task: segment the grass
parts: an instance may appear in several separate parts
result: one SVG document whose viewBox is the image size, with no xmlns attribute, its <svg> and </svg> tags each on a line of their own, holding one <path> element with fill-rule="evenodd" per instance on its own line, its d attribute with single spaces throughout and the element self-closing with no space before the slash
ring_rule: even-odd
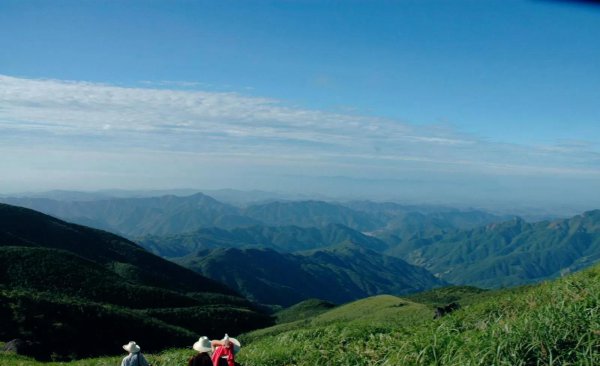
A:
<svg viewBox="0 0 600 366">
<path fill-rule="evenodd" d="M 451 286 L 449 287 L 444 287 L 405 296 L 405 298 L 418 303 L 431 305 L 434 306 L 442 306 L 454 302 L 458 302 L 464 306 L 481 300 L 483 295 L 481 295 L 489 290 L 487 290 L 469 286 Z M 498 293 L 490 293 L 494 295 Z"/>
<path fill-rule="evenodd" d="M 310 318 L 330 310 L 336 306 L 335 304 L 319 299 L 308 299 L 285 309 L 279 311 L 275 314 L 277 323 L 287 323 Z"/>
<path fill-rule="evenodd" d="M 13 355 L 11 354 L 4 354 L 0 352 L 0 365 L 5 366 L 111 366 L 120 365 L 122 358 L 127 355 L 118 356 L 91 358 L 68 362 L 39 362 L 27 357 Z M 152 366 L 165 366 L 186 365 L 188 359 L 195 353 L 190 349 L 172 349 L 156 354 L 145 355 Z"/>
<path fill-rule="evenodd" d="M 246 346 L 240 360 L 245 366 L 292 365 L 508 365 L 600 365 L 600 316 L 599 312 L 600 280 L 600 266 L 570 277 L 528 288 L 502 291 L 495 296 L 486 293 L 482 301 L 466 307 L 438 321 L 429 320 L 424 323 L 400 326 L 391 319 L 389 324 L 342 322 L 285 332 L 260 338 Z"/>
<path fill-rule="evenodd" d="M 328 311 L 307 319 L 303 319 L 293 322 L 284 323 L 250 332 L 239 337 L 244 343 L 251 343 L 262 338 L 276 336 L 283 333 L 316 328 L 331 325 L 342 324 L 346 327 L 359 327 L 363 325 L 369 325 L 379 327 L 383 327 L 393 324 L 397 326 L 418 323 L 431 318 L 432 311 L 425 305 L 414 303 L 398 297 L 389 295 L 380 295 L 360 300 L 344 305 L 336 307 Z"/>
<path fill-rule="evenodd" d="M 432 320 L 431 307 L 392 296 L 379 296 L 354 302 L 307 319 L 275 326 L 240 336 L 243 344 L 238 360 L 243 366 L 386 365 L 390 366 L 433 365 L 458 366 L 492 365 L 503 366 L 532 366 L 536 365 L 559 366 L 591 366 L 600 364 L 600 265 L 571 276 L 534 286 L 482 293 L 480 297 L 469 295 L 470 303 L 454 313 L 439 320 Z M 148 356 L 154 366 L 184 365 L 193 352 L 189 349 L 176 349 Z M 75 361 L 68 366 L 94 366 L 117 365 L 121 357 Z M 32 360 L 2 354 L 0 361 L 2 366 L 40 366 Z M 62 363 L 49 363 L 44 366 L 67 365 Z"/>
</svg>

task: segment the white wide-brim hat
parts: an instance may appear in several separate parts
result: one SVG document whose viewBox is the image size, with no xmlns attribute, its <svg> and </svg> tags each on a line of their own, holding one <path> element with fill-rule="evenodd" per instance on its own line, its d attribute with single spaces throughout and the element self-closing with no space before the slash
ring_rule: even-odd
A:
<svg viewBox="0 0 600 366">
<path fill-rule="evenodd" d="M 194 343 L 193 348 L 195 350 L 202 353 L 203 352 L 211 352 L 212 350 L 211 343 L 209 339 L 205 336 L 201 337 L 200 337 L 198 341 Z"/>
<path fill-rule="evenodd" d="M 240 351 L 241 347 L 241 345 L 239 341 L 237 339 L 229 337 L 229 341 L 234 344 L 234 348 L 233 350 L 234 354 L 236 354 Z"/>
<path fill-rule="evenodd" d="M 136 353 L 140 351 L 140 347 L 134 341 L 130 341 L 127 345 L 122 345 L 123 349 L 131 353 Z"/>
</svg>

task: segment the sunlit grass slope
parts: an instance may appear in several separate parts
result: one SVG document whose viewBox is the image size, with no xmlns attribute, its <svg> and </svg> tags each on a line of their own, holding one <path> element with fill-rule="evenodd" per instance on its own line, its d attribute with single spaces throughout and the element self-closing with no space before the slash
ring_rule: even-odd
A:
<svg viewBox="0 0 600 366">
<path fill-rule="evenodd" d="M 330 310 L 336 306 L 336 305 L 330 302 L 318 299 L 308 299 L 275 313 L 277 323 L 287 323 L 310 318 Z"/>
<path fill-rule="evenodd" d="M 316 319 L 337 319 L 339 322 L 317 322 L 300 329 L 289 330 L 272 336 L 264 330 L 252 334 L 267 333 L 246 345 L 240 359 L 245 366 L 292 365 L 511 365 L 600 365 L 600 323 L 599 308 L 600 286 L 600 266 L 596 267 L 566 278 L 528 288 L 499 292 L 497 296 L 482 296 L 482 301 L 466 307 L 440 320 L 425 320 L 403 326 L 388 313 L 389 323 L 362 321 L 370 319 L 385 319 L 385 307 L 360 309 L 360 302 L 350 304 L 348 309 L 355 314 L 366 312 L 363 318 L 349 320 L 342 315 L 344 306 L 320 315 Z"/>
<path fill-rule="evenodd" d="M 469 293 L 470 303 L 454 313 L 438 320 L 433 320 L 430 307 L 392 296 L 378 296 L 340 306 L 311 318 L 278 325 L 241 336 L 244 345 L 238 359 L 243 366 L 386 365 L 507 365 L 578 365 L 591 366 L 600 364 L 600 265 L 579 273 L 554 281 L 524 288 L 483 293 L 478 297 Z M 184 365 L 193 351 L 188 349 L 179 349 L 148 356 L 154 366 Z M 118 364 L 118 357 L 77 361 L 69 366 L 101 366 Z M 28 360 L 0 355 L 0 364 L 8 366 L 36 366 L 41 365 Z M 45 364 L 51 366 L 62 364 Z"/>
</svg>

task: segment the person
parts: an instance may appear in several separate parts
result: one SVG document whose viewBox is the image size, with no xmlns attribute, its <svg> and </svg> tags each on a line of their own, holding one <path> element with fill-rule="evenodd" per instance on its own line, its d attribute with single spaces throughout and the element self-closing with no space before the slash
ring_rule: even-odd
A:
<svg viewBox="0 0 600 366">
<path fill-rule="evenodd" d="M 225 336 L 222 340 L 212 340 L 211 343 L 213 350 L 212 358 L 213 366 L 236 366 L 235 358 L 235 354 L 239 352 L 241 345 L 238 340 L 234 338 L 230 338 L 226 333 Z"/>
<path fill-rule="evenodd" d="M 188 360 L 188 366 L 213 366 L 212 360 L 209 354 L 212 352 L 212 345 L 210 340 L 205 336 L 199 338 L 199 340 L 193 344 L 193 349 L 199 352 Z"/>
<path fill-rule="evenodd" d="M 122 345 L 123 349 L 130 353 L 122 361 L 121 366 L 150 366 L 145 358 L 140 351 L 142 349 L 134 341 L 130 341 L 127 345 Z"/>
</svg>

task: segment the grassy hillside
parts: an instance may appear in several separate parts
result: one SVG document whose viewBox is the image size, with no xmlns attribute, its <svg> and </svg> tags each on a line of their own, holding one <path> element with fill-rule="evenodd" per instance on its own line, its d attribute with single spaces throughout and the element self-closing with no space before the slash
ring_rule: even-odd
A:
<svg viewBox="0 0 600 366">
<path fill-rule="evenodd" d="M 66 358 L 116 353 L 120 342 L 130 337 L 142 340 L 148 349 L 157 350 L 167 345 L 181 345 L 196 334 L 192 331 L 146 316 L 142 313 L 125 307 L 89 301 L 50 292 L 37 292 L 0 288 L 0 316 L 2 323 L 0 330 L 0 339 L 7 341 L 17 337 L 40 342 L 36 354 L 41 358 L 49 357 Z"/>
<path fill-rule="evenodd" d="M 427 306 L 392 296 L 378 296 L 341 306 L 312 318 L 279 325 L 240 336 L 243 344 L 238 360 L 244 366 L 384 365 L 424 366 L 503 365 L 575 365 L 590 366 L 600 364 L 600 266 L 557 280 L 538 285 L 500 291 L 488 291 L 478 295 L 468 289 L 458 289 L 459 293 L 471 295 L 474 302 L 439 320 L 431 320 L 432 310 Z M 194 352 L 188 349 L 175 349 L 148 356 L 154 366 L 182 365 Z M 40 366 L 31 360 L 0 354 L 0 363 L 4 366 Z M 105 366 L 118 364 L 119 358 L 102 358 L 73 362 L 69 366 Z M 436 298 L 430 293 L 425 298 Z"/>
<path fill-rule="evenodd" d="M 112 270 L 125 279 L 141 284 L 166 288 L 176 288 L 181 291 L 215 292 L 233 294 L 231 290 L 216 282 L 201 276 L 150 253 L 131 241 L 110 233 L 66 222 L 29 209 L 4 204 L 0 204 L 0 246 L 12 246 L 41 247 L 64 250 L 94 262 Z"/>
<path fill-rule="evenodd" d="M 489 290 L 482 289 L 470 286 L 451 286 L 447 287 L 444 287 L 417 293 L 405 296 L 405 298 L 415 302 L 435 306 L 441 306 L 449 304 L 453 302 L 457 302 L 464 305 L 473 303 L 482 299 L 487 293 L 491 296 L 495 296 L 499 292 L 489 292 Z"/>
<path fill-rule="evenodd" d="M 343 318 L 343 307 L 332 310 L 332 314 L 341 313 L 340 321 L 325 325 L 306 324 L 302 328 L 285 330 L 271 334 L 266 330 L 260 330 L 264 336 L 250 337 L 240 360 L 245 366 L 292 365 L 457 365 L 596 365 L 600 363 L 600 265 L 591 269 L 559 280 L 530 287 L 501 291 L 492 296 L 487 292 L 481 300 L 439 320 L 424 319 L 413 323 L 392 322 L 398 317 L 388 316 L 391 324 L 383 324 L 371 321 L 361 323 Z M 316 317 L 329 316 L 327 312 Z M 367 313 L 379 313 L 376 309 Z"/>
<path fill-rule="evenodd" d="M 187 340 L 200 333 L 216 337 L 225 330 L 236 333 L 272 324 L 270 317 L 258 311 L 247 301 L 225 286 L 147 252 L 132 242 L 108 233 L 68 223 L 27 209 L 0 204 L 0 340 L 5 341 L 20 337 L 38 343 L 36 357 L 62 359 L 119 352 L 118 346 L 130 338 L 143 339 L 148 350 L 156 350 L 170 346 L 187 344 Z M 94 348 L 89 348 L 90 337 L 94 342 Z M 90 333 L 95 335 L 81 337 Z"/>
<path fill-rule="evenodd" d="M 277 323 L 287 323 L 310 318 L 330 310 L 336 306 L 336 305 L 330 302 L 318 299 L 308 299 L 277 312 L 276 314 Z"/>
<path fill-rule="evenodd" d="M 260 303 L 288 306 L 309 298 L 319 298 L 337 303 L 341 303 L 382 293 L 403 294 L 441 286 L 445 284 L 421 268 L 410 265 L 400 259 L 386 256 L 352 243 L 345 243 L 334 247 L 316 250 L 300 254 L 279 253 L 269 249 L 240 249 L 232 248 L 201 251 L 193 255 L 175 260 L 180 264 L 228 285 L 253 300 Z"/>
<path fill-rule="evenodd" d="M 278 324 L 271 327 L 250 332 L 240 337 L 245 343 L 258 342 L 266 338 L 284 336 L 293 332 L 316 331 L 318 335 L 321 330 L 329 327 L 340 328 L 350 328 L 362 329 L 366 327 L 374 329 L 385 328 L 392 326 L 402 326 L 420 324 L 429 319 L 432 312 L 428 306 L 390 295 L 379 295 L 345 304 L 324 312 L 320 312 L 315 316 Z"/>
</svg>

